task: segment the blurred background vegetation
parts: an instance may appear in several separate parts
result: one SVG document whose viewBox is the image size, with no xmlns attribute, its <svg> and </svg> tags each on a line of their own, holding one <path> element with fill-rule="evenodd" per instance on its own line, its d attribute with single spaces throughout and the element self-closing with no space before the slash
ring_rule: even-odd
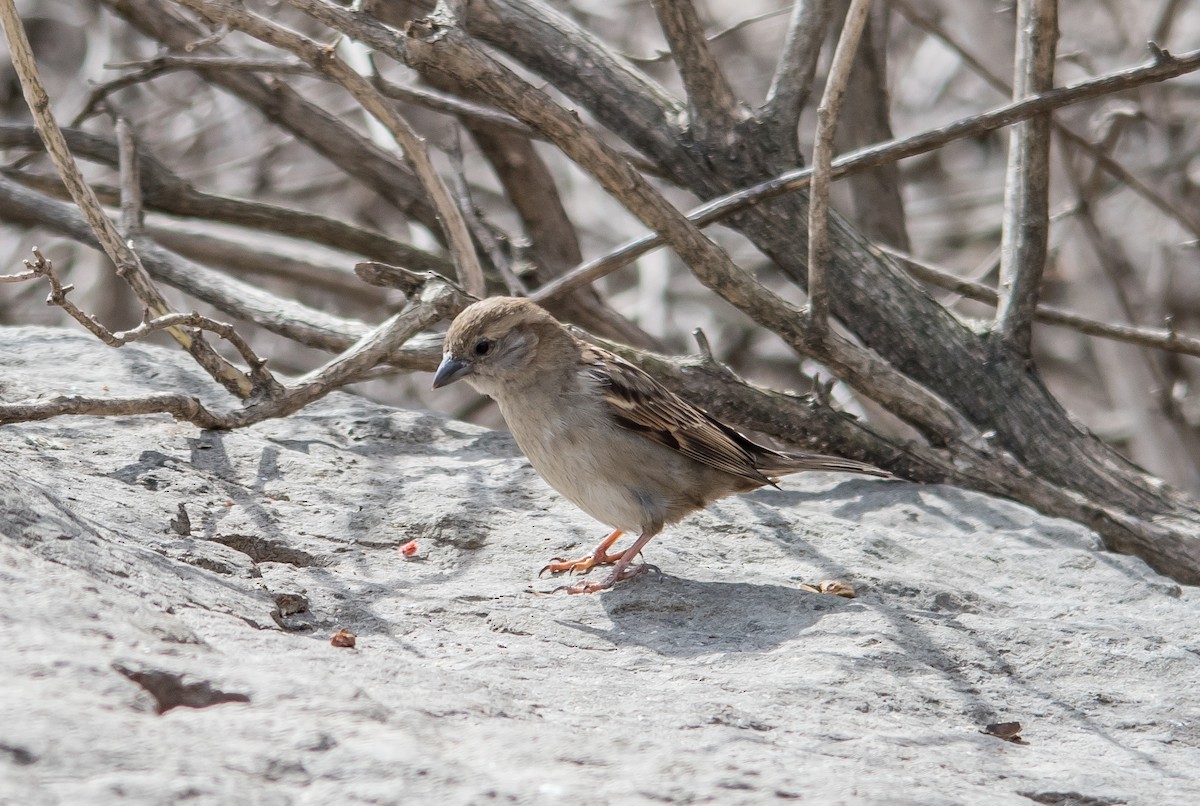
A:
<svg viewBox="0 0 1200 806">
<path fill-rule="evenodd" d="M 198 190 L 318 213 L 439 253 L 435 235 L 251 106 L 188 70 L 166 71 L 99 96 L 96 89 L 141 69 L 127 64 L 151 59 L 165 49 L 97 0 L 23 0 L 18 3 L 59 122 L 112 138 L 114 111 L 131 121 L 141 147 Z M 1168 212 L 1097 168 L 1070 142 L 1059 138 L 1053 156 L 1050 256 L 1042 301 L 1103 321 L 1200 331 L 1200 79 L 1194 74 L 1058 111 L 1055 118 L 1113 157 L 1162 198 Z M 1047 386 L 1079 420 L 1144 467 L 1181 487 L 1200 492 L 1200 363 L 1195 359 L 1038 324 L 1035 331 L 1036 360 Z M 892 133 L 910 135 L 1002 104 L 1009 98 L 980 72 L 1012 80 L 1014 4 L 987 0 L 898 0 L 877 4 L 871 35 L 886 76 Z M 902 161 L 898 173 L 904 217 L 897 247 L 951 273 L 995 286 L 999 262 L 1007 132 L 1003 130 Z M 803 375 L 826 374 L 701 286 L 668 250 L 655 251 L 597 284 L 602 297 L 666 353 L 695 352 L 691 331 L 702 327 L 719 359 L 747 378 L 774 387 L 808 391 Z M 192 259 L 318 308 L 373 324 L 401 305 L 401 296 L 360 283 L 351 271 L 360 254 L 197 217 L 173 217 L 151 211 L 147 225 L 156 241 Z M 1200 47 L 1200 2 L 1169 0 L 1095 0 L 1061 3 L 1056 84 L 1064 84 L 1143 62 L 1148 40 L 1174 52 Z M 738 95 L 755 105 L 765 97 L 783 42 L 791 4 L 778 0 L 697 0 L 715 54 Z M 443 175 L 465 177 L 473 204 L 519 270 L 530 265 L 529 240 L 485 157 L 452 117 L 418 102 L 400 100 L 399 109 L 429 142 Z M 137 324 L 141 309 L 101 253 L 52 231 L 0 221 L 0 272 L 15 272 L 36 244 L 78 290 L 74 300 L 114 329 Z M 647 2 L 576 0 L 552 3 L 677 95 L 684 94 L 653 11 Z M 550 168 L 586 259 L 645 232 L 638 221 L 552 147 L 539 143 L 538 152 Z M 498 416 L 467 393 L 429 395 L 427 375 L 397 375 L 356 386 L 360 392 L 385 403 L 438 409 L 499 426 Z M 387 151 L 395 150 L 390 136 L 338 87 L 301 69 L 265 80 L 281 81 Z M 73 326 L 58 309 L 44 306 L 44 285 L 6 285 L 0 293 L 0 323 Z M 279 373 L 301 373 L 321 363 L 326 355 L 242 322 L 235 323 Z M 708 229 L 737 261 L 786 298 L 803 301 L 795 285 L 774 277 L 769 260 L 731 229 Z M 5 149 L 3 174 L 48 189 L 54 170 L 38 148 Z M 334 45 L 362 73 L 376 68 L 395 85 L 422 88 L 418 75 L 389 61 L 375 63 L 364 46 L 342 39 Z M 0 64 L 0 109 L 6 122 L 28 124 L 30 117 L 8 60 Z M 329 32 L 282 4 L 255 3 L 257 11 L 330 43 Z M 933 288 L 929 291 L 964 320 L 991 319 L 992 309 Z M 843 406 L 891 429 L 903 427 L 838 385 L 833 393 Z M 235 32 L 216 40 L 240 54 L 282 60 L 281 53 Z M 853 222 L 871 217 L 871 207 L 836 183 L 832 203 Z M 849 123 L 840 132 L 840 151 L 879 140 Z M 116 168 L 85 161 L 85 173 L 97 185 L 117 186 Z M 816 98 L 810 98 L 800 122 L 802 152 L 810 155 Z M 685 210 L 704 200 L 661 182 L 666 197 Z M 229 319 L 175 290 L 164 289 L 179 310 L 197 309 Z M 818 64 L 818 87 L 833 47 L 829 41 Z"/>
</svg>

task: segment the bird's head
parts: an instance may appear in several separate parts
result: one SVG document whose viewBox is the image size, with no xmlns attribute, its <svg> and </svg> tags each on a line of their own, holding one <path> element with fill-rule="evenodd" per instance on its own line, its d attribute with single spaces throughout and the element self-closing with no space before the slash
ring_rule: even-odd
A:
<svg viewBox="0 0 1200 806">
<path fill-rule="evenodd" d="M 525 299 L 509 297 L 492 297 L 468 306 L 456 318 L 445 336 L 443 358 L 433 380 L 434 390 L 464 378 L 481 393 L 492 395 L 527 380 L 530 365 L 538 354 L 538 345 L 559 335 L 570 338 L 563 327 L 548 313 L 538 305 Z"/>
</svg>

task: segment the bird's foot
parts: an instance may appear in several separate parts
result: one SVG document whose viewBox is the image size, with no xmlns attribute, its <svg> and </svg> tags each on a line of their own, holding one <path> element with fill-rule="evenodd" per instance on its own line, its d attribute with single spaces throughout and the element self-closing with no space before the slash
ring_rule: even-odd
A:
<svg viewBox="0 0 1200 806">
<path fill-rule="evenodd" d="M 645 563 L 631 565 L 616 571 L 601 581 L 591 581 L 583 580 L 573 585 L 559 587 L 553 592 L 565 591 L 569 594 L 580 594 L 593 593 L 608 589 L 617 583 L 631 578 L 649 570 L 661 576 L 661 571 L 657 566 Z"/>
<path fill-rule="evenodd" d="M 556 557 L 539 571 L 539 577 L 548 572 L 555 574 L 565 572 L 580 574 L 585 573 L 595 566 L 616 564 L 622 557 L 623 553 L 610 554 L 606 552 L 623 533 L 620 529 L 612 533 L 593 550 L 590 554 L 575 560 L 566 560 Z"/>
<path fill-rule="evenodd" d="M 606 565 L 612 565 L 619 561 L 621 554 L 609 554 L 605 552 L 596 552 L 574 560 L 565 560 L 561 558 L 552 558 L 550 562 L 539 571 L 539 577 L 548 572 L 554 574 L 568 572 L 576 574 L 585 573 L 595 566 Z"/>
</svg>

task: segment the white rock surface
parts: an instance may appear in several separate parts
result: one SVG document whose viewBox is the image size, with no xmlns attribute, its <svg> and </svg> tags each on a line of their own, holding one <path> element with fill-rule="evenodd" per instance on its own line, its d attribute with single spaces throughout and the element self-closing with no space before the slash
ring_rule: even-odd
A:
<svg viewBox="0 0 1200 806">
<path fill-rule="evenodd" d="M 547 558 L 587 551 L 605 532 L 542 485 L 505 436 L 424 412 L 393 411 L 339 393 L 296 416 L 233 433 L 204 432 L 166 418 L 67 418 L 0 429 L 0 803 L 467 804 L 501 802 L 927 804 L 1180 804 L 1200 802 L 1200 598 L 1132 558 L 1102 553 L 1090 532 L 1015 504 L 953 489 L 826 474 L 792 477 L 783 487 L 729 499 L 650 543 L 646 558 L 663 569 L 596 596 L 545 595 L 558 583 L 536 577 Z M 112 351 L 80 333 L 25 328 L 0 331 L 0 397 L 11 402 L 39 394 L 127 394 L 185 388 L 222 400 L 179 352 L 136 346 Z M 797 585 L 833 577 L 856 585 L 855 600 L 805 593 Z M 984 724 L 1011 719 L 1024 724 L 1024 746 L 979 733 Z M 328 639 L 341 627 L 358 633 L 357 649 L 334 648 Z M 406 560 L 397 547 L 415 538 L 420 554 Z M 183 505 L 191 534 L 171 527 Z"/>
</svg>

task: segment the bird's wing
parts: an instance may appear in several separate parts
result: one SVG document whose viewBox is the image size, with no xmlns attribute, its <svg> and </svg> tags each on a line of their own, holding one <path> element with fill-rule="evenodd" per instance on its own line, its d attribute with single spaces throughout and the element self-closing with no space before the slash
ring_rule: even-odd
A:
<svg viewBox="0 0 1200 806">
<path fill-rule="evenodd" d="M 756 468 L 755 454 L 764 449 L 671 391 L 640 369 L 615 355 L 592 345 L 583 345 L 584 374 L 601 389 L 610 414 L 616 424 L 710 467 L 765 485 L 774 482 Z"/>
</svg>

